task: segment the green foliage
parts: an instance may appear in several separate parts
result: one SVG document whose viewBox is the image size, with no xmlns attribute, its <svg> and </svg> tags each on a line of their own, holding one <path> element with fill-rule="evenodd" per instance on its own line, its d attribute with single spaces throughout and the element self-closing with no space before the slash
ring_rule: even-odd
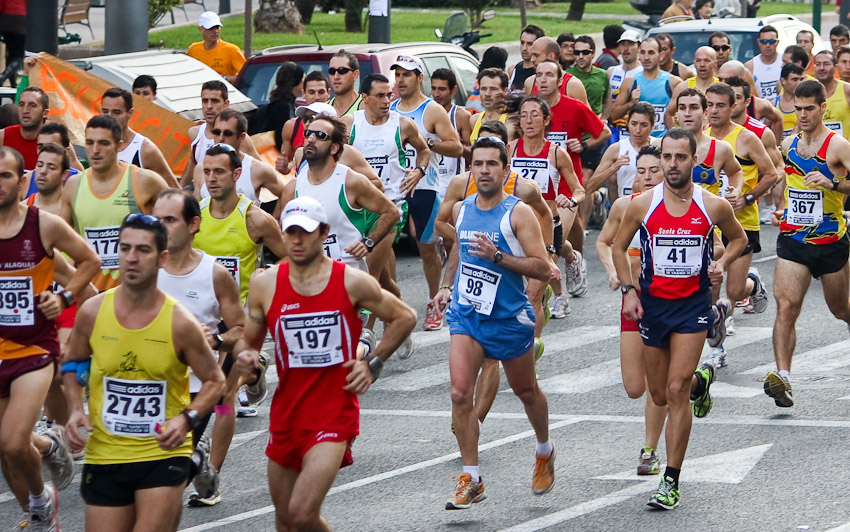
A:
<svg viewBox="0 0 850 532">
<path fill-rule="evenodd" d="M 497 2 L 494 0 L 461 0 L 463 10 L 467 15 L 470 27 L 474 27 L 480 22 L 482 14 L 484 11 L 495 6 Z"/>
<path fill-rule="evenodd" d="M 149 28 L 153 28 L 158 22 L 174 8 L 181 4 L 182 0 L 148 0 L 148 24 Z"/>
</svg>

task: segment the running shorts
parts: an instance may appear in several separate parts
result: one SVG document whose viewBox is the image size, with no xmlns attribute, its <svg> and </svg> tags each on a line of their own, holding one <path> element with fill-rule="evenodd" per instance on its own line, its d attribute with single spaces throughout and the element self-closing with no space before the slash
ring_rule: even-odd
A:
<svg viewBox="0 0 850 532">
<path fill-rule="evenodd" d="M 399 219 L 392 229 L 392 231 L 395 231 L 394 244 L 398 242 L 401 236 L 401 234 L 408 220 L 409 214 L 409 209 L 408 202 L 404 199 L 393 201 L 399 211 Z"/>
<path fill-rule="evenodd" d="M 340 465 L 340 469 L 354 463 L 351 448 L 356 436 L 354 433 L 317 431 L 309 430 L 290 430 L 288 431 L 274 431 L 270 432 L 266 453 L 267 457 L 282 467 L 298 472 L 302 470 L 303 458 L 312 447 L 323 442 L 348 442 Z"/>
<path fill-rule="evenodd" d="M 419 242 L 426 244 L 437 242 L 438 236 L 434 230 L 434 224 L 439 209 L 440 203 L 437 191 L 431 190 L 416 190 L 414 194 L 406 197 L 412 229 L 413 236 Z"/>
<path fill-rule="evenodd" d="M 535 318 L 532 306 L 527 303 L 525 307 L 515 318 L 480 319 L 478 312 L 473 312 L 469 315 L 462 314 L 450 307 L 447 313 L 447 322 L 450 328 L 450 335 L 460 334 L 468 336 L 477 342 L 483 348 L 486 359 L 509 360 L 515 359 L 529 352 L 533 346 Z"/>
<path fill-rule="evenodd" d="M 80 489 L 81 495 L 87 505 L 114 507 L 127 506 L 135 503 L 135 492 L 140 490 L 163 487 L 185 486 L 190 479 L 192 460 L 184 456 L 151 461 L 111 464 L 84 464 Z"/>
<path fill-rule="evenodd" d="M 751 253 L 758 253 L 761 251 L 760 240 L 760 231 L 753 231 L 745 230 L 747 241 L 747 245 L 741 253 L 741 257 L 745 256 Z M 724 236 L 722 236 L 722 242 L 724 246 L 728 246 L 728 239 Z"/>
<path fill-rule="evenodd" d="M 10 396 L 11 385 L 14 380 L 28 373 L 39 370 L 53 363 L 55 371 L 57 368 L 57 357 L 50 354 L 42 354 L 40 355 L 33 355 L 15 359 L 0 360 L 0 398 L 6 398 Z"/>
<path fill-rule="evenodd" d="M 778 257 L 793 262 L 806 266 L 810 271 L 813 277 L 817 279 L 822 275 L 837 272 L 847 265 L 850 254 L 850 239 L 846 233 L 843 237 L 836 242 L 818 245 L 812 244 L 804 244 L 790 237 L 780 234 L 777 239 L 776 252 Z"/>
<path fill-rule="evenodd" d="M 76 316 L 77 310 L 77 306 L 76 301 L 74 304 L 67 308 L 62 311 L 60 315 L 56 318 L 55 322 L 57 330 L 65 329 L 69 329 L 73 328 Z"/>
<path fill-rule="evenodd" d="M 625 296 L 622 296 L 621 307 L 621 315 L 620 313 L 621 321 L 620 328 L 621 332 L 639 332 L 638 321 L 631 320 L 627 318 L 623 312 L 623 308 L 624 304 Z M 638 290 L 637 294 L 640 298 L 640 293 Z"/>
<path fill-rule="evenodd" d="M 561 223 L 560 216 L 556 216 L 553 220 L 554 227 L 553 232 L 553 244 L 555 248 L 556 252 L 556 256 L 560 256 L 563 246 L 564 242 L 563 227 Z"/>
<path fill-rule="evenodd" d="M 646 347 L 665 348 L 669 346 L 670 337 L 673 333 L 686 334 L 706 331 L 712 326 L 714 313 L 712 309 L 711 293 L 708 289 L 681 299 L 666 299 L 651 296 L 645 293 L 641 294 L 641 302 L 643 309 L 643 316 L 639 323 L 639 331 Z"/>
<path fill-rule="evenodd" d="M 581 152 L 580 155 L 582 167 L 595 170 L 598 166 L 604 153 L 608 146 L 606 143 L 596 148 L 590 148 Z"/>
</svg>

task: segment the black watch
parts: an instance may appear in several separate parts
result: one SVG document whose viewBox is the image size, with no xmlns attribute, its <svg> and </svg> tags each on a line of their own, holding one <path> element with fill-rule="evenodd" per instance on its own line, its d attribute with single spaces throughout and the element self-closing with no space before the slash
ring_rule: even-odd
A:
<svg viewBox="0 0 850 532">
<path fill-rule="evenodd" d="M 200 416 L 198 411 L 193 409 L 187 408 L 180 412 L 186 419 L 190 429 L 195 429 L 200 421 Z"/>
<path fill-rule="evenodd" d="M 373 355 L 369 355 L 361 360 L 366 362 L 372 375 L 372 381 L 373 383 L 380 377 L 384 364 L 382 360 L 378 358 Z"/>
<path fill-rule="evenodd" d="M 622 295 L 626 295 L 630 290 L 633 290 L 637 291 L 635 286 L 630 284 L 625 284 L 627 285 L 621 285 L 620 289 L 621 291 Z"/>
<path fill-rule="evenodd" d="M 745 201 L 747 206 L 753 205 L 756 201 L 757 198 L 753 195 L 748 193 L 745 197 Z"/>
<path fill-rule="evenodd" d="M 429 149 L 434 147 L 435 142 L 433 138 L 429 138 L 427 141 L 427 144 L 429 148 Z"/>
<path fill-rule="evenodd" d="M 493 257 L 493 261 L 494 263 L 498 263 L 503 259 L 503 255 L 501 251 L 500 250 L 496 250 Z"/>
<path fill-rule="evenodd" d="M 74 304 L 74 297 L 73 293 L 69 290 L 63 290 L 59 295 L 66 309 L 70 307 Z"/>
<path fill-rule="evenodd" d="M 362 242 L 366 247 L 370 253 L 373 249 L 375 245 L 374 241 L 368 237 L 364 237 L 359 241 Z"/>
<path fill-rule="evenodd" d="M 212 348 L 214 349 L 212 350 L 219 350 L 223 344 L 223 339 L 220 334 L 217 333 L 212 335 L 213 339 L 214 339 L 215 343 Z"/>
<path fill-rule="evenodd" d="M 833 179 L 832 184 L 832 190 L 837 190 L 840 183 L 840 180 L 836 178 L 837 179 Z"/>
<path fill-rule="evenodd" d="M 419 170 L 424 178 L 425 174 L 426 176 L 426 169 L 425 167 L 420 165 L 415 167 L 414 170 Z"/>
<path fill-rule="evenodd" d="M 552 254 L 557 254 L 557 250 L 555 246 L 553 245 L 549 245 L 545 247 L 547 251 Z"/>
</svg>

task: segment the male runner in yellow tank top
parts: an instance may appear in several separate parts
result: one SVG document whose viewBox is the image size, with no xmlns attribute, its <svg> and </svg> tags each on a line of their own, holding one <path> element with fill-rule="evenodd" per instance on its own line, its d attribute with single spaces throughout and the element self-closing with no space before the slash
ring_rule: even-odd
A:
<svg viewBox="0 0 850 532">
<path fill-rule="evenodd" d="M 182 504 L 182 492 L 198 466 L 202 468 L 196 483 L 214 491 L 217 480 L 206 456 L 193 450 L 187 435 L 216 402 L 223 392 L 224 377 L 197 321 L 182 305 L 156 288 L 158 270 L 167 261 L 167 232 L 160 220 L 150 215 L 130 214 L 120 225 L 118 234 L 119 264 L 123 284 L 87 301 L 80 307 L 67 350 L 65 361 L 91 364 L 89 414 L 84 412 L 76 374 L 65 374 L 66 393 L 72 412 L 68 425 L 68 439 L 73 449 L 87 448 L 80 491 L 86 504 L 86 531 L 140 530 L 177 531 Z M 203 384 L 194 399 L 189 401 L 189 367 Z M 86 443 L 78 432 L 82 427 L 91 432 Z"/>
<path fill-rule="evenodd" d="M 117 154 L 123 146 L 121 141 L 122 127 L 113 117 L 98 115 L 88 121 L 85 131 L 85 146 L 87 158 L 91 166 L 87 171 L 69 178 L 63 189 L 61 217 L 78 232 L 96 252 L 101 260 L 101 273 L 94 278 L 93 284 L 101 292 L 118 285 L 120 281 L 118 265 L 118 229 L 126 214 L 151 211 L 154 199 L 160 191 L 169 187 L 159 174 L 118 161 Z"/>
<path fill-rule="evenodd" d="M 468 139 L 470 147 L 479 137 L 481 124 L 490 121 L 499 121 L 507 126 L 509 140 L 515 139 L 518 133 L 512 121 L 507 120 L 508 116 L 506 112 L 505 97 L 507 93 L 508 77 L 503 70 L 495 68 L 489 68 L 481 71 L 478 75 L 479 92 L 484 112 L 469 116 L 470 139 Z M 467 146 L 464 151 L 464 156 L 469 157 L 469 147 Z"/>
<path fill-rule="evenodd" d="M 835 78 L 835 61 L 832 53 L 823 49 L 814 56 L 814 63 L 815 78 L 824 86 L 826 98 L 826 110 L 823 117 L 824 126 L 840 134 L 846 139 L 850 139 L 850 84 Z"/>
</svg>

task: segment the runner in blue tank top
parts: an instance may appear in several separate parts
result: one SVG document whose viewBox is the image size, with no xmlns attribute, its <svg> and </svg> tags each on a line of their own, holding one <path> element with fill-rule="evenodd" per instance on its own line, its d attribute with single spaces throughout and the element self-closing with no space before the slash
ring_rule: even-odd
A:
<svg viewBox="0 0 850 532">
<path fill-rule="evenodd" d="M 446 509 L 465 509 L 485 499 L 484 486 L 478 468 L 478 422 L 473 406 L 473 395 L 476 379 L 485 358 L 500 360 L 514 392 L 522 401 L 537 438 L 536 462 L 532 479 L 532 489 L 535 494 L 547 493 L 554 484 L 554 450 L 548 435 L 548 403 L 536 380 L 533 354 L 534 314 L 525 293 L 524 276 L 548 282 L 550 269 L 540 227 L 531 208 L 502 190 L 508 161 L 504 143 L 485 136 L 472 145 L 471 170 L 478 192 L 455 206 L 453 214 L 454 225 L 457 229 L 457 245 L 453 246 L 443 283 L 432 304 L 442 310 L 452 300 L 448 313 L 451 338 L 449 351 L 454 431 L 458 440 L 463 466 L 454 494 L 446 503 Z"/>
</svg>

